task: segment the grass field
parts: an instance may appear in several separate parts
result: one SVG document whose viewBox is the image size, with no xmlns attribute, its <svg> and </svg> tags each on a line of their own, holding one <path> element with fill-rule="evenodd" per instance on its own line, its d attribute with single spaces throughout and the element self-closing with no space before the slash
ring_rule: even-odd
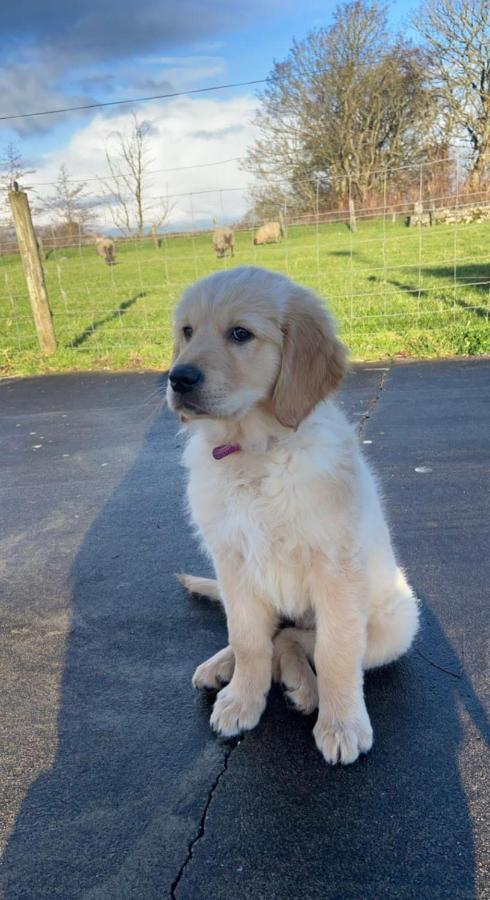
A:
<svg viewBox="0 0 490 900">
<path fill-rule="evenodd" d="M 90 247 L 54 251 L 43 264 L 58 343 L 56 355 L 46 358 L 39 352 L 19 256 L 0 256 L 0 373 L 7 376 L 76 369 L 166 368 L 171 357 L 171 313 L 182 290 L 196 278 L 238 264 L 257 264 L 284 273 L 328 298 L 353 359 L 371 360 L 397 356 L 420 357 L 490 354 L 490 223 L 437 227 L 430 229 L 408 229 L 402 224 L 379 220 L 360 223 L 358 232 L 352 235 L 343 224 L 290 228 L 286 242 L 254 248 L 249 232 L 237 233 L 235 259 L 215 260 L 209 235 L 169 238 L 158 251 L 149 240 L 118 245 L 117 265 L 108 268 Z"/>
</svg>

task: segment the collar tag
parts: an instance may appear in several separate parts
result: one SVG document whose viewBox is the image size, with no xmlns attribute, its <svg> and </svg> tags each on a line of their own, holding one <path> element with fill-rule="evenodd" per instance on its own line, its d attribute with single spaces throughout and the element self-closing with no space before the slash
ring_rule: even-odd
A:
<svg viewBox="0 0 490 900">
<path fill-rule="evenodd" d="M 233 453 L 237 452 L 241 450 L 241 446 L 238 444 L 228 443 L 215 447 L 212 451 L 212 455 L 215 460 L 220 460 L 229 455 Z"/>
</svg>

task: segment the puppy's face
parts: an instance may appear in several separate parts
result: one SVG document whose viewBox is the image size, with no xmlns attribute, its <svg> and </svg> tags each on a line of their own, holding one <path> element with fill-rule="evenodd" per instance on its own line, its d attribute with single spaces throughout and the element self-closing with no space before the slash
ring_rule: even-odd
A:
<svg viewBox="0 0 490 900">
<path fill-rule="evenodd" d="M 255 267 L 243 267 L 211 276 L 196 283 L 185 294 L 176 313 L 174 360 L 169 375 L 167 397 L 170 408 L 187 418 L 239 419 L 257 405 L 266 403 L 281 423 L 295 428 L 313 406 L 335 386 L 343 371 L 343 348 L 335 338 L 329 317 L 311 293 L 295 285 L 285 277 Z"/>
</svg>

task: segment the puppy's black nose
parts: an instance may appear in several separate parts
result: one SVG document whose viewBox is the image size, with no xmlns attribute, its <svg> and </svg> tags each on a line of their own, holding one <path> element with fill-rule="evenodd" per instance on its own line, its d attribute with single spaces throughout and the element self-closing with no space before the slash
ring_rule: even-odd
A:
<svg viewBox="0 0 490 900">
<path fill-rule="evenodd" d="M 197 367 L 190 365 L 177 365 L 169 372 L 169 377 L 172 388 L 175 392 L 182 394 L 190 392 L 198 386 L 204 379 L 204 375 Z"/>
</svg>

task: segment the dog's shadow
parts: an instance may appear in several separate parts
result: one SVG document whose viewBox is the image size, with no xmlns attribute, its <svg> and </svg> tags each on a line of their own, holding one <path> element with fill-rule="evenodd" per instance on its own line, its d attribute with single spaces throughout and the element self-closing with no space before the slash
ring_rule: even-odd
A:
<svg viewBox="0 0 490 900">
<path fill-rule="evenodd" d="M 458 708 L 461 703 L 481 727 L 482 709 L 442 630 L 427 605 L 420 647 L 398 664 L 368 677 L 367 698 L 377 740 L 371 754 L 349 768 L 327 768 L 314 746 L 311 731 L 314 719 L 289 711 L 279 690 L 274 688 L 263 720 L 233 751 L 214 737 L 208 726 L 209 700 L 193 692 L 190 683 L 193 668 L 227 641 L 221 609 L 204 601 L 187 599 L 173 572 L 187 569 L 204 574 L 183 513 L 182 487 L 174 420 L 164 410 L 152 424 L 136 460 L 87 533 L 73 566 L 72 617 L 60 690 L 57 755 L 51 770 L 39 776 L 26 793 L 6 850 L 4 865 L 5 900 L 20 897 L 164 897 L 182 865 L 225 757 L 229 752 L 227 776 L 214 790 L 215 814 L 193 852 L 193 865 L 198 867 L 200 845 L 216 864 L 198 896 L 214 897 L 222 871 L 218 860 L 240 856 L 242 886 L 252 882 L 258 853 L 262 872 L 277 873 L 264 882 L 264 897 L 292 897 L 291 874 L 312 887 L 305 897 L 424 896 L 422 885 L 437 885 L 435 896 L 472 896 L 474 881 L 472 826 L 458 761 L 461 739 Z M 348 885 L 338 894 L 327 886 Z"/>
</svg>

